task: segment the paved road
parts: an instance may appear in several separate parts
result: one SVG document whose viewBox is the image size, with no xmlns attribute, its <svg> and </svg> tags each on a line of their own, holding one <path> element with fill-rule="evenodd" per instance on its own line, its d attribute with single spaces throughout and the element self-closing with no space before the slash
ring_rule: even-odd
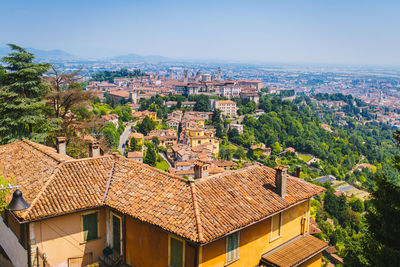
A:
<svg viewBox="0 0 400 267">
<path fill-rule="evenodd" d="M 133 123 L 128 123 L 123 133 L 121 134 L 120 139 L 118 150 L 120 151 L 123 156 L 124 152 L 124 148 L 125 149 L 124 145 L 125 143 L 128 139 L 129 135 L 131 132 L 131 125 L 132 127 Z"/>
</svg>

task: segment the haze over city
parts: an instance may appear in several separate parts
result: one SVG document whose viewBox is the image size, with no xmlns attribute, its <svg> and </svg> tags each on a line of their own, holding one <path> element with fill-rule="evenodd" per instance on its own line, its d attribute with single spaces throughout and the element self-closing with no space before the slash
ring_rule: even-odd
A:
<svg viewBox="0 0 400 267">
<path fill-rule="evenodd" d="M 398 32 L 400 22 L 397 17 L 400 10 L 399 1 L 253 1 L 129 1 L 117 0 L 111 5 L 109 1 L 40 1 L 2 1 L 0 47 L 8 43 L 16 43 L 24 47 L 48 50 L 61 49 L 81 58 L 101 58 L 133 53 L 144 55 L 158 55 L 179 59 L 222 60 L 246 62 L 363 64 L 386 65 L 400 65 L 400 36 Z"/>
</svg>

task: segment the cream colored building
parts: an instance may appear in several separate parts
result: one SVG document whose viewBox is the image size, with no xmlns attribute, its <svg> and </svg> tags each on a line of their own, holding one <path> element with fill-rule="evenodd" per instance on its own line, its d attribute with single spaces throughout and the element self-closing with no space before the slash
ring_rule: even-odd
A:
<svg viewBox="0 0 400 267">
<path fill-rule="evenodd" d="M 237 107 L 236 102 L 229 100 L 218 100 L 220 101 L 211 102 L 211 109 L 213 110 L 217 109 L 221 110 L 221 111 L 224 116 L 235 117 L 237 116 Z"/>
</svg>

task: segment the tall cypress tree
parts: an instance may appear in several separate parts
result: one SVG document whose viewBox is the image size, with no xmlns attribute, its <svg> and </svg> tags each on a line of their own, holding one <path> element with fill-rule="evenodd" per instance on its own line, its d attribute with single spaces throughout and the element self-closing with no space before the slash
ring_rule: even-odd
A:
<svg viewBox="0 0 400 267">
<path fill-rule="evenodd" d="M 42 141 L 51 128 L 51 123 L 46 118 L 42 111 L 46 104 L 41 101 L 47 91 L 47 85 L 42 82 L 42 75 L 49 69 L 50 64 L 33 63 L 34 55 L 28 52 L 24 49 L 14 44 L 8 44 L 12 51 L 10 54 L 2 59 L 5 64 L 6 73 L 2 75 L 0 87 L 0 145 L 14 141 L 23 137 L 37 141 Z"/>
<path fill-rule="evenodd" d="M 157 154 L 154 147 L 151 143 L 150 143 L 145 146 L 147 147 L 146 154 L 144 159 L 144 163 L 145 163 L 151 166 L 155 166 L 156 164 L 157 158 Z"/>
</svg>

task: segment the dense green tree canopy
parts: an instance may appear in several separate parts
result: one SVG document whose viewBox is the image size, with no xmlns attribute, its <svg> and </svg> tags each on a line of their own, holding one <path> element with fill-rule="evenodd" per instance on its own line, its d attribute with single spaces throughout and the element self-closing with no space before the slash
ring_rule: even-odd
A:
<svg viewBox="0 0 400 267">
<path fill-rule="evenodd" d="M 92 80 L 97 81 L 107 81 L 111 83 L 115 82 L 114 81 L 114 78 L 132 78 L 145 75 L 147 74 L 139 70 L 136 70 L 130 71 L 126 69 L 121 69 L 117 71 L 104 71 L 96 73 L 92 75 Z"/>
<path fill-rule="evenodd" d="M 141 123 L 138 124 L 138 131 L 143 134 L 146 135 L 151 131 L 154 130 L 156 124 L 152 119 L 147 116 L 146 116 Z"/>
<path fill-rule="evenodd" d="M 155 166 L 157 161 L 157 154 L 153 144 L 151 143 L 146 143 L 146 154 L 144 159 L 144 163 L 145 163 L 151 166 Z"/>
<path fill-rule="evenodd" d="M 45 104 L 42 99 L 48 91 L 48 84 L 43 83 L 42 78 L 43 74 L 49 69 L 50 64 L 33 63 L 34 56 L 21 47 L 11 44 L 9 45 L 13 52 L 1 60 L 5 65 L 6 73 L 1 74 L 0 95 L 0 143 L 2 144 L 14 141 L 23 137 L 42 142 L 47 134 L 55 125 L 51 124 L 51 120 L 46 119 L 43 110 Z"/>
</svg>

